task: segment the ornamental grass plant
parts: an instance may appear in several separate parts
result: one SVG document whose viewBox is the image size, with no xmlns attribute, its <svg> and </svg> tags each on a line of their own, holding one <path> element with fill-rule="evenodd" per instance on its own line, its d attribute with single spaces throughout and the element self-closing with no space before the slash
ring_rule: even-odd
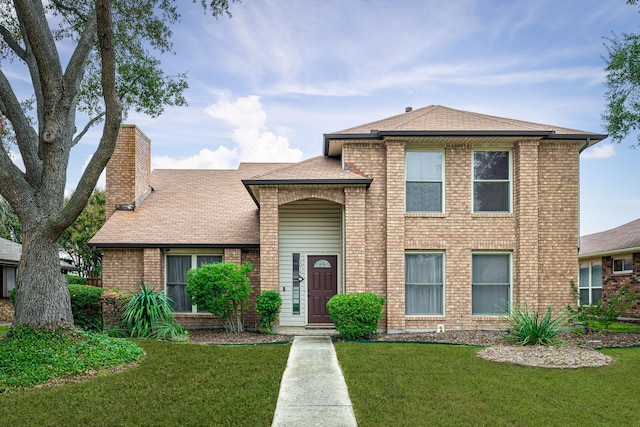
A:
<svg viewBox="0 0 640 427">
<path fill-rule="evenodd" d="M 562 314 L 554 315 L 552 307 L 548 307 L 543 315 L 538 310 L 530 310 L 526 304 L 523 306 L 517 305 L 513 307 L 510 315 L 504 315 L 500 317 L 507 322 L 510 327 L 504 338 L 506 342 L 522 345 L 553 345 L 562 343 L 558 336 L 567 329 L 562 326 L 566 322 L 566 318 Z"/>
<path fill-rule="evenodd" d="M 187 331 L 175 322 L 173 316 L 173 310 L 170 304 L 172 300 L 161 291 L 156 291 L 147 287 L 145 284 L 140 284 L 140 292 L 134 295 L 127 304 L 122 321 L 123 330 L 128 331 L 129 337 L 142 338 L 152 338 L 177 341 L 186 341 L 188 336 Z"/>
</svg>

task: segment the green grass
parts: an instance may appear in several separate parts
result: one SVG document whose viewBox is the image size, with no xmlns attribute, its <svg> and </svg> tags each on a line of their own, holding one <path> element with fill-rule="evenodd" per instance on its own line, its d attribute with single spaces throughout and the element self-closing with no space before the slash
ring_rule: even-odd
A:
<svg viewBox="0 0 640 427">
<path fill-rule="evenodd" d="M 346 380 L 358 423 L 362 426 L 578 426 L 615 426 L 637 425 L 637 397 L 640 393 L 640 348 L 608 349 L 601 351 L 616 359 L 616 363 L 607 367 L 561 370 L 519 366 L 489 362 L 476 357 L 478 347 L 424 344 L 353 343 L 339 342 L 334 345 Z"/>
<path fill-rule="evenodd" d="M 236 425 L 269 426 L 272 421 L 278 395 L 280 381 L 286 365 L 290 345 L 238 346 L 212 346 L 170 343 L 148 340 L 135 340 L 147 353 L 138 367 L 113 374 L 106 374 L 84 382 L 47 388 L 35 388 L 0 396 L 0 425 L 74 426 L 169 426 Z"/>
<path fill-rule="evenodd" d="M 625 323 L 617 322 L 612 323 L 609 327 L 605 329 L 602 325 L 595 321 L 593 328 L 598 331 L 616 332 L 629 333 L 640 333 L 640 324 Z"/>
</svg>

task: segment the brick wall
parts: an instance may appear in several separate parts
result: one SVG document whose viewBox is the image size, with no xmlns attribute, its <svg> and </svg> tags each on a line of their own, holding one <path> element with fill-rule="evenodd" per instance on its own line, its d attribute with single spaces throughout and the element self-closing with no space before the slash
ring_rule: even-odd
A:
<svg viewBox="0 0 640 427">
<path fill-rule="evenodd" d="M 472 145 L 461 141 L 439 144 L 445 153 L 445 214 L 404 214 L 404 143 L 400 141 L 367 142 L 345 142 L 343 152 L 345 165 L 374 180 L 365 197 L 365 289 L 386 296 L 385 318 L 380 326 L 392 330 L 411 330 L 432 329 L 443 323 L 447 329 L 502 327 L 503 323 L 496 316 L 471 316 L 471 256 L 474 251 L 503 251 L 513 254 L 512 294 L 514 303 L 521 302 L 543 311 L 548 304 L 563 310 L 572 300 L 570 280 L 576 280 L 577 269 L 578 207 L 578 143 L 523 141 L 500 149 L 511 149 L 513 162 L 512 177 L 513 213 L 497 214 L 473 214 L 471 205 L 472 191 L 472 149 L 493 149 L 495 145 Z M 406 250 L 431 250 L 444 252 L 446 261 L 445 312 L 444 316 L 404 316 L 404 254 Z M 346 230 L 348 234 L 351 226 L 347 221 Z"/>
<path fill-rule="evenodd" d="M 136 293 L 138 292 L 140 283 L 145 282 L 145 258 L 143 249 L 105 249 L 103 252 L 103 268 L 102 275 L 104 288 L 124 290 Z"/>
<path fill-rule="evenodd" d="M 262 186 L 260 190 L 260 260 L 262 268 L 267 271 L 276 273 L 260 275 L 260 290 L 271 290 L 278 291 L 279 287 L 279 276 L 277 273 L 279 270 L 279 241 L 278 232 L 279 228 L 278 221 L 278 188 L 274 186 Z"/>
<path fill-rule="evenodd" d="M 640 293 L 640 252 L 635 252 L 632 256 L 633 271 L 631 273 L 613 274 L 613 257 L 602 257 L 603 294 L 611 296 L 616 294 L 624 287 L 628 290 L 636 293 Z M 624 313 L 623 317 L 627 317 L 640 318 L 640 300 L 637 300 L 634 308 Z"/>
<path fill-rule="evenodd" d="M 106 167 L 106 216 L 108 220 L 118 204 L 138 206 L 150 190 L 150 176 L 151 172 L 150 161 L 150 140 L 135 125 L 123 125 L 120 130 L 114 152 Z"/>
</svg>

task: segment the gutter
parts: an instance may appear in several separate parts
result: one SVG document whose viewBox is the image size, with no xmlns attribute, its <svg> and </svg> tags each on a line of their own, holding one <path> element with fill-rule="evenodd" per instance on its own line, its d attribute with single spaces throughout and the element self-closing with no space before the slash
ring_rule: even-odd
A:
<svg viewBox="0 0 640 427">
<path fill-rule="evenodd" d="M 410 131 L 385 131 L 373 130 L 369 133 L 358 133 L 350 134 L 346 133 L 324 134 L 324 155 L 328 156 L 330 141 L 349 140 L 382 140 L 386 137 L 507 137 L 511 136 L 534 137 L 538 137 L 542 139 L 561 140 L 582 140 L 586 138 L 587 144 L 580 151 L 584 150 L 591 145 L 591 140 L 600 141 L 607 138 L 608 134 L 558 134 L 552 129 L 547 130 L 521 131 L 476 130 L 452 130 L 448 131 L 438 130 Z"/>
<path fill-rule="evenodd" d="M 295 180 L 277 179 L 270 180 L 258 179 L 260 180 L 246 179 L 241 181 L 258 207 L 260 206 L 258 201 L 250 187 L 250 186 L 271 185 L 366 185 L 367 190 L 369 188 L 373 180 L 372 178 L 359 178 L 355 179 L 299 179 Z"/>
<path fill-rule="evenodd" d="M 640 247 L 632 247 L 630 248 L 625 248 L 615 249 L 607 251 L 590 253 L 586 254 L 578 254 L 578 258 L 581 259 L 600 257 L 609 256 L 613 256 L 621 254 L 625 254 L 634 253 L 640 252 Z"/>
</svg>

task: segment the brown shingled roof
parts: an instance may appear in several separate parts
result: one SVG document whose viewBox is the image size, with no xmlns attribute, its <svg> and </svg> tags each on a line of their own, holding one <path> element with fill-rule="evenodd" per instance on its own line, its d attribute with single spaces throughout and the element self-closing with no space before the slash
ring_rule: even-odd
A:
<svg viewBox="0 0 640 427">
<path fill-rule="evenodd" d="M 22 245 L 18 243 L 2 238 L 0 238 L 0 262 L 7 264 L 16 264 L 20 261 Z"/>
<path fill-rule="evenodd" d="M 158 246 L 257 246 L 259 242 L 259 227 L 258 210 L 250 195 L 243 186 L 242 179 L 284 167 L 283 163 L 244 163 L 236 170 L 153 170 L 150 181 L 154 190 L 143 202 L 136 211 L 116 211 L 107 222 L 91 240 L 90 244 L 97 247 Z"/>
<path fill-rule="evenodd" d="M 372 130 L 385 131 L 515 131 L 548 131 L 553 130 L 557 134 L 590 134 L 589 132 L 530 122 L 493 116 L 477 113 L 464 111 L 438 105 L 432 105 L 391 117 L 333 133 L 340 134 L 361 134 L 368 133 Z"/>
<path fill-rule="evenodd" d="M 626 250 L 640 250 L 640 218 L 636 220 L 612 229 L 606 231 L 583 236 L 580 239 L 580 245 L 579 256 L 593 255 L 614 252 L 620 252 Z"/>
</svg>

